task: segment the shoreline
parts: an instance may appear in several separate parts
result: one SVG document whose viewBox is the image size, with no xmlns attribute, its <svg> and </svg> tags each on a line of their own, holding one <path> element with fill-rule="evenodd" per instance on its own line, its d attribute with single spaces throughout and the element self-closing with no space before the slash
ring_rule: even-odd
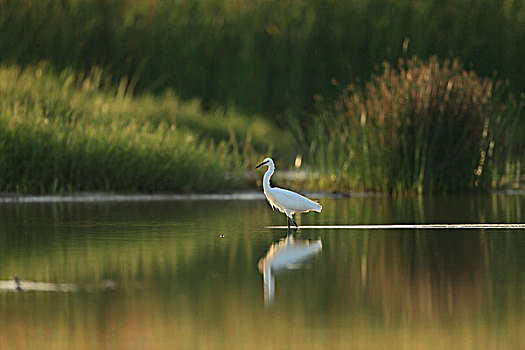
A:
<svg viewBox="0 0 525 350">
<path fill-rule="evenodd" d="M 123 194 L 108 192 L 82 192 L 64 195 L 32 195 L 8 193 L 0 193 L 0 203 L 70 203 L 74 202 L 78 203 L 101 202 L 133 202 L 148 201 L 152 202 L 157 201 L 204 201 L 239 200 L 243 201 L 254 200 L 266 200 L 263 191 L 240 191 L 231 193 L 175 194 L 166 193 L 150 194 L 142 194 L 138 193 L 130 194 Z M 304 192 L 303 194 L 314 199 L 321 198 L 335 198 L 360 197 L 377 196 L 381 194 L 373 193 L 341 193 L 319 192 Z"/>
<path fill-rule="evenodd" d="M 237 191 L 229 193 L 190 193 L 186 194 L 168 193 L 157 193 L 153 194 L 135 193 L 91 192 L 81 192 L 63 195 L 36 195 L 9 193 L 0 193 L 0 204 L 21 203 L 91 203 L 114 202 L 150 202 L 173 201 L 227 201 L 232 200 L 241 201 L 262 200 L 266 199 L 262 191 Z M 388 195 L 384 193 L 360 192 L 333 192 L 311 191 L 305 191 L 300 193 L 314 199 L 328 199 L 376 197 Z M 502 194 L 507 195 L 525 195 L 525 190 L 520 189 L 518 190 L 503 190 L 493 191 L 483 194 L 494 195 Z"/>
</svg>

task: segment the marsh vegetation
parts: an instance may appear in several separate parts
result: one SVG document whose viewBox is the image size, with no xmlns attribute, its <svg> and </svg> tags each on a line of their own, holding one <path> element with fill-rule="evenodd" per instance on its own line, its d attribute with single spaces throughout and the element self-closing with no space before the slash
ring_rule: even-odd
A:
<svg viewBox="0 0 525 350">
<path fill-rule="evenodd" d="M 525 5 L 521 0 L 391 2 L 386 0 L 334 1 L 167 1 L 138 2 L 123 0 L 9 1 L 0 1 L 0 104 L 0 191 L 41 193 L 86 190 L 213 192 L 248 186 L 243 174 L 267 155 L 272 155 L 281 168 L 291 168 L 297 155 L 302 156 L 302 169 L 308 176 L 302 186 L 319 189 L 406 192 L 460 191 L 520 186 L 525 166 L 524 105 Z"/>
</svg>

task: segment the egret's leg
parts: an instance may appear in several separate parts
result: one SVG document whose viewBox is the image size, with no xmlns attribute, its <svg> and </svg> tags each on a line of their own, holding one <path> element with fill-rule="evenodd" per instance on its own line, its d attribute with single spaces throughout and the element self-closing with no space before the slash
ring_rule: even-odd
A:
<svg viewBox="0 0 525 350">
<path fill-rule="evenodd" d="M 297 224 L 293 218 L 292 216 L 291 219 L 296 227 L 296 229 L 298 229 L 298 225 Z"/>
<path fill-rule="evenodd" d="M 288 231 L 290 230 L 290 217 L 287 216 L 287 219 Z"/>
</svg>

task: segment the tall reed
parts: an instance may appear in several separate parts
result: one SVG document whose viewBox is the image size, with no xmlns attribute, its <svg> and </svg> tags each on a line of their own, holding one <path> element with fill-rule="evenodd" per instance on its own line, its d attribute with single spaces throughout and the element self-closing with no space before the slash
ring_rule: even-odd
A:
<svg viewBox="0 0 525 350">
<path fill-rule="evenodd" d="M 321 170 L 321 187 L 397 192 L 463 191 L 475 188 L 490 188 L 507 179 L 518 176 L 523 170 L 525 139 L 525 116 L 523 112 L 523 101 L 519 103 L 505 99 L 503 83 L 481 78 L 473 72 L 465 70 L 457 60 L 440 62 L 436 57 L 425 61 L 414 58 L 407 60 L 401 60 L 396 67 L 385 62 L 381 73 L 375 75 L 362 87 L 350 84 L 333 106 L 321 108 L 306 138 L 310 161 Z"/>
</svg>

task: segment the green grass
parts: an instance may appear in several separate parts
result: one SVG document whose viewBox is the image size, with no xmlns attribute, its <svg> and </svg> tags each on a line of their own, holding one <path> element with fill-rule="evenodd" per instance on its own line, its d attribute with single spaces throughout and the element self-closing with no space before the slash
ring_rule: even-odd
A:
<svg viewBox="0 0 525 350">
<path fill-rule="evenodd" d="M 249 186 L 243 174 L 267 154 L 273 156 L 283 170 L 300 148 L 293 141 L 292 133 L 278 128 L 260 117 L 243 115 L 232 108 L 215 107 L 204 113 L 198 100 L 183 103 L 171 92 L 155 95 L 134 96 L 106 81 L 107 76 L 97 69 L 85 76 L 70 70 L 56 71 L 46 63 L 22 69 L 16 66 L 0 66 L 0 191 L 24 193 L 56 193 L 87 190 L 202 192 L 222 191 Z M 319 113 L 302 127 L 304 120 L 296 119 L 295 138 L 300 139 L 306 168 L 319 171 L 319 178 L 307 177 L 306 185 L 318 189 L 348 191 L 362 190 L 384 192 L 450 192 L 507 187 L 520 184 L 525 164 L 525 122 L 523 101 L 517 102 L 507 96 L 503 83 L 481 78 L 455 61 L 441 63 L 435 58 L 428 61 L 414 60 L 403 61 L 396 67 L 385 64 L 384 69 L 362 87 L 350 85 L 333 105 L 325 104 L 319 108 Z"/>
<path fill-rule="evenodd" d="M 490 189 L 519 183 L 525 165 L 525 125 L 524 100 L 517 102 L 506 94 L 504 84 L 481 78 L 472 71 L 465 70 L 457 61 L 440 61 L 435 58 L 425 61 L 414 59 L 402 60 L 397 67 L 385 64 L 381 72 L 373 76 L 362 88 L 351 84 L 333 106 L 329 105 L 321 107 L 310 128 L 302 135 L 305 153 L 311 167 L 320 171 L 320 179 L 315 183 L 318 187 L 327 189 L 376 191 L 401 193 L 406 192 L 456 192 L 477 189 Z"/>
<path fill-rule="evenodd" d="M 247 186 L 241 179 L 241 172 L 252 165 L 265 154 L 277 150 L 272 146 L 276 144 L 286 145 L 287 135 L 258 117 L 247 118 L 231 109 L 213 109 L 206 113 L 201 110 L 198 102 L 182 103 L 170 92 L 160 96 L 146 95 L 136 98 L 103 82 L 101 71 L 95 71 L 88 76 L 80 76 L 69 69 L 55 74 L 48 64 L 22 69 L 15 67 L 0 67 L 0 191 L 14 191 L 22 193 L 50 193 L 85 190 L 168 191 L 184 192 L 195 191 L 216 191 Z"/>
<path fill-rule="evenodd" d="M 89 71 L 93 66 L 104 67 L 118 85 L 122 77 L 130 77 L 125 86 L 138 92 L 159 92 L 171 87 L 182 98 L 201 98 L 205 106 L 234 104 L 243 111 L 262 113 L 270 116 L 312 109 L 312 98 L 317 94 L 333 100 L 349 82 L 357 77 L 366 79 L 383 60 L 393 64 L 406 53 L 424 58 L 436 55 L 441 58 L 456 57 L 482 76 L 490 76 L 496 70 L 501 79 L 509 79 L 513 92 L 525 92 L 525 2 L 521 0 L 422 0 L 359 0 L 353 1 L 299 0 L 267 1 L 208 0 L 186 1 L 161 0 L 141 1 L 117 0 L 26 0 L 3 0 L 0 6 L 0 61 L 25 65 L 46 60 L 59 69 L 68 67 Z"/>
</svg>

